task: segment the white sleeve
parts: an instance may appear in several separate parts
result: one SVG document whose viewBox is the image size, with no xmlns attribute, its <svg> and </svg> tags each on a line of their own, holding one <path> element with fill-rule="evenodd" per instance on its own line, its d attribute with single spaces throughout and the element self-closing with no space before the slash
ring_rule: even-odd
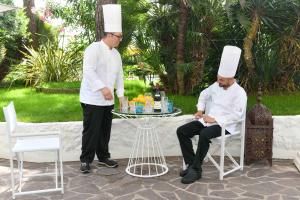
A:
<svg viewBox="0 0 300 200">
<path fill-rule="evenodd" d="M 118 97 L 123 97 L 124 95 L 124 85 L 123 72 L 122 63 L 120 63 L 120 69 L 117 76 L 116 83 L 116 93 Z"/>
<path fill-rule="evenodd" d="M 210 86 L 201 92 L 198 99 L 197 107 L 197 111 L 205 111 L 206 107 L 207 101 L 210 100 L 211 94 L 211 90 L 214 84 Z"/>
<path fill-rule="evenodd" d="M 86 49 L 84 53 L 83 66 L 83 76 L 87 82 L 87 83 L 92 90 L 94 92 L 101 89 L 105 87 L 105 86 L 98 76 L 96 72 L 97 60 L 97 52 L 96 50 L 90 47 Z"/>
</svg>

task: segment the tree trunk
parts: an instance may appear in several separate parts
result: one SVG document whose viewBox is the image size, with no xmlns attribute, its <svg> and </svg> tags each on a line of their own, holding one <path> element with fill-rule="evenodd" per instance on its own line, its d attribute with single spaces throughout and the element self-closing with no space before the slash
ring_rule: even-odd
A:
<svg viewBox="0 0 300 200">
<path fill-rule="evenodd" d="M 34 8 L 35 7 L 34 0 L 23 0 L 23 4 L 26 9 L 25 8 L 26 14 L 26 15 L 29 19 L 28 29 L 31 34 L 31 40 L 32 38 L 31 44 L 34 49 L 37 49 L 38 47 L 37 32 L 37 28 L 36 17 L 34 13 L 33 12 L 32 8 Z"/>
<path fill-rule="evenodd" d="M 96 41 L 100 41 L 102 37 L 103 39 L 104 33 L 104 25 L 103 12 L 102 5 L 107 4 L 116 4 L 117 2 L 117 0 L 97 0 L 96 5 L 95 17 L 96 23 Z"/>
<path fill-rule="evenodd" d="M 248 73 L 247 77 L 243 82 L 243 86 L 244 84 L 247 88 L 247 85 L 249 78 L 253 76 L 255 68 L 255 63 L 254 65 L 252 50 L 253 42 L 256 38 L 260 24 L 260 20 L 259 15 L 255 12 L 253 17 L 252 20 L 250 29 L 247 34 L 245 38 L 244 37 L 244 42 L 243 46 L 244 50 L 244 57 Z"/>
<path fill-rule="evenodd" d="M 185 35 L 187 30 L 188 10 L 187 6 L 184 1 L 185 0 L 181 0 L 180 3 L 180 12 L 178 30 L 178 35 L 176 49 L 176 62 L 177 70 L 176 68 L 177 74 L 177 82 L 178 90 L 179 94 L 184 94 L 184 90 L 185 86 L 184 81 L 184 73 L 180 66 L 180 65 L 184 63 L 184 51 Z"/>
<path fill-rule="evenodd" d="M 191 75 L 190 82 L 190 91 L 188 92 L 192 92 L 197 85 L 202 81 L 204 70 L 205 59 L 207 58 L 207 52 L 203 49 L 204 52 L 197 52 L 199 53 L 195 56 L 196 60 L 196 65 Z"/>
</svg>

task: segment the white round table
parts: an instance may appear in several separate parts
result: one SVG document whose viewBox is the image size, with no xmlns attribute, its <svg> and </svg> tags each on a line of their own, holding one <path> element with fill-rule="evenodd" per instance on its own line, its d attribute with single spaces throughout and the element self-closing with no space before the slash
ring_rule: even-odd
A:
<svg viewBox="0 0 300 200">
<path fill-rule="evenodd" d="M 181 113 L 181 110 L 177 108 L 174 108 L 174 111 L 170 113 L 155 112 L 149 113 L 138 113 L 122 112 L 117 110 L 113 110 L 112 113 L 124 119 L 136 119 L 134 120 L 126 120 L 130 123 L 136 127 L 136 131 L 135 138 L 126 169 L 126 173 L 133 176 L 147 178 L 160 176 L 165 174 L 169 171 L 159 141 L 164 137 L 158 137 L 158 133 L 157 129 L 161 124 L 163 127 L 163 119 L 169 117 L 173 117 Z"/>
</svg>

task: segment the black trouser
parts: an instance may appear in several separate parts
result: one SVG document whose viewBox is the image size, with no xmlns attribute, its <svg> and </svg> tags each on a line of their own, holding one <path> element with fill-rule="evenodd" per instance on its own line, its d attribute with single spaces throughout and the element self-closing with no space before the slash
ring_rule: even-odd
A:
<svg viewBox="0 0 300 200">
<path fill-rule="evenodd" d="M 205 157 L 209 149 L 210 143 L 211 143 L 210 139 L 215 138 L 221 136 L 221 128 L 219 125 L 215 125 L 207 127 L 203 126 L 202 122 L 197 121 L 193 121 L 191 122 L 179 127 L 177 130 L 177 134 L 179 141 L 181 149 L 185 163 L 197 170 L 200 170 L 200 168 Z M 196 155 L 194 152 L 191 139 L 194 135 L 199 135 L 198 147 L 197 148 Z M 230 134 L 226 131 L 225 135 L 226 134 Z"/>
<path fill-rule="evenodd" d="M 112 114 L 111 112 L 114 106 L 100 106 L 92 105 L 81 103 L 81 106 L 83 110 L 83 121 L 82 144 L 82 149 L 81 147 L 82 152 L 80 157 L 80 161 L 83 162 L 92 163 L 96 154 L 99 160 L 102 160 L 110 157 L 109 149 L 108 144 L 110 139 L 112 120 Z"/>
</svg>

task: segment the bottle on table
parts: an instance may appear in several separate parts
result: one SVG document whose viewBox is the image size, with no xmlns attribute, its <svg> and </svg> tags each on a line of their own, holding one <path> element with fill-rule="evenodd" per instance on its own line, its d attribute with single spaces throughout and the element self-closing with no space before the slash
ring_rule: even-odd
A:
<svg viewBox="0 0 300 200">
<path fill-rule="evenodd" d="M 162 105 L 161 104 L 161 95 L 159 90 L 157 89 L 154 96 L 154 112 L 161 112 Z"/>
</svg>

